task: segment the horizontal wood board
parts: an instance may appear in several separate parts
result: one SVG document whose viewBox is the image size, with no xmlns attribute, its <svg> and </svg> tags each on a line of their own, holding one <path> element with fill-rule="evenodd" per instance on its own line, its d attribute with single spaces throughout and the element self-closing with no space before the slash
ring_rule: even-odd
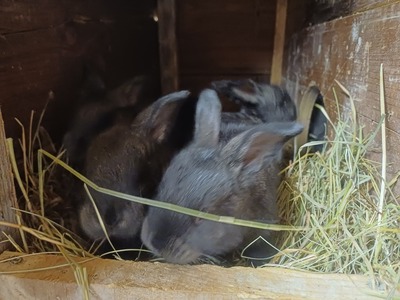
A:
<svg viewBox="0 0 400 300">
<path fill-rule="evenodd" d="M 310 299 L 340 299 L 365 300 L 376 299 L 373 295 L 384 295 L 383 291 L 375 292 L 369 286 L 370 282 L 368 277 L 333 274 L 316 274 L 271 267 L 254 269 L 241 267 L 225 268 L 209 265 L 175 265 L 159 263 L 123 261 L 96 259 L 82 264 L 87 272 L 87 277 L 90 284 L 90 293 L 91 299 L 233 299 Z M 10 261 L 0 262 L 0 299 L 81 299 L 82 291 L 75 281 L 72 269 L 61 256 L 39 254 L 35 256 L 18 258 Z M 11 252 L 6 252 L 0 256 L 0 260 L 19 255 Z M 50 266 L 52 270 L 39 270 Z M 75 263 L 84 259 L 74 258 Z"/>
<path fill-rule="evenodd" d="M 356 14 L 379 7 L 382 7 L 396 2 L 398 0 L 309 0 L 309 11 L 308 18 L 311 23 L 315 24 L 320 23 L 334 19 L 344 17 L 352 14 Z"/>
</svg>

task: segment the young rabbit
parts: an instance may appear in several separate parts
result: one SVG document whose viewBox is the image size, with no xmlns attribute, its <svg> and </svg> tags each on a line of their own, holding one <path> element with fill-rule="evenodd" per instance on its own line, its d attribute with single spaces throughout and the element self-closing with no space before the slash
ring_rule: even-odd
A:
<svg viewBox="0 0 400 300">
<path fill-rule="evenodd" d="M 88 149 L 85 162 L 84 174 L 92 181 L 100 186 L 128 194 L 146 197 L 152 197 L 161 178 L 163 172 L 178 147 L 174 140 L 170 136 L 181 108 L 189 94 L 186 90 L 170 94 L 159 99 L 137 116 L 133 123 L 120 121 L 94 138 Z M 115 239 L 130 240 L 134 238 L 140 229 L 145 213 L 145 209 L 143 205 L 120 199 L 90 190 L 109 235 Z M 85 195 L 79 211 L 79 218 L 82 229 L 89 238 L 93 240 L 104 238 L 104 234 L 90 199 Z"/>
<path fill-rule="evenodd" d="M 241 104 L 241 109 L 238 115 L 244 116 L 243 119 L 248 119 L 248 116 L 253 116 L 253 118 L 261 120 L 263 123 L 274 122 L 295 121 L 297 117 L 296 105 L 286 91 L 277 86 L 260 83 L 257 83 L 250 79 L 233 81 L 227 80 L 216 81 L 211 84 L 212 88 L 232 100 Z"/>
<path fill-rule="evenodd" d="M 276 191 L 280 180 L 278 175 L 282 149 L 285 142 L 302 131 L 303 127 L 299 123 L 286 121 L 241 127 L 237 125 L 240 133 L 231 137 L 227 135 L 221 140 L 221 105 L 215 90 L 204 90 L 199 96 L 195 119 L 195 131 L 193 140 L 189 145 L 173 158 L 161 181 L 156 199 L 210 213 L 244 219 L 272 223 L 278 221 L 276 198 Z M 150 207 L 143 223 L 141 234 L 142 241 L 153 253 L 169 262 L 183 264 L 194 262 L 204 255 L 214 256 L 228 253 L 261 235 L 267 238 L 269 233 L 265 231 L 210 221 L 154 207 Z"/>
<path fill-rule="evenodd" d="M 114 90 L 107 92 L 101 79 L 95 74 L 90 74 L 81 92 L 81 101 L 85 103 L 80 107 L 71 123 L 71 127 L 68 132 L 64 135 L 63 144 L 67 152 L 68 159 L 71 166 L 79 170 L 82 168 L 87 148 L 90 142 L 95 136 L 115 123 L 118 118 L 124 117 L 131 120 L 151 101 L 155 98 L 153 95 L 148 95 L 150 80 L 144 76 L 137 76 L 128 80 Z"/>
<path fill-rule="evenodd" d="M 247 124 L 257 124 L 273 122 L 295 121 L 297 118 L 297 111 L 296 104 L 285 90 L 277 86 L 261 83 L 257 83 L 250 79 L 233 81 L 225 80 L 212 82 L 211 85 L 217 92 L 227 97 L 231 100 L 241 105 L 239 113 L 223 113 L 222 118 L 223 123 L 231 125 L 240 122 Z M 284 148 L 284 162 L 293 158 L 293 147 L 291 143 L 287 143 Z"/>
</svg>

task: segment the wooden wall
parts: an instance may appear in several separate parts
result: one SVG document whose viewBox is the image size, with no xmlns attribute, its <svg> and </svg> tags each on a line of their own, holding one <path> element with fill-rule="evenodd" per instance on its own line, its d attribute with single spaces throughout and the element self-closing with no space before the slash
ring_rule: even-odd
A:
<svg viewBox="0 0 400 300">
<path fill-rule="evenodd" d="M 2 0 L 0 6 L 0 104 L 2 108 L 8 136 L 18 136 L 19 128 L 13 119 L 17 117 L 26 125 L 32 108 L 38 112 L 42 110 L 47 100 L 51 98 L 44 125 L 55 138 L 59 138 L 66 129 L 77 102 L 77 91 L 83 80 L 83 63 L 89 61 L 93 62 L 105 75 L 107 85 L 112 88 L 128 77 L 143 73 L 150 73 L 159 76 L 159 60 L 157 30 L 157 25 L 151 16 L 156 7 L 157 1 L 129 0 L 110 1 L 106 0 L 38 0 L 34 2 L 27 0 L 16 1 Z M 205 1 L 187 0 L 176 0 L 176 27 L 180 88 L 187 88 L 195 93 L 209 84 L 211 80 L 245 78 L 249 77 L 268 82 L 270 77 L 275 26 L 276 1 L 252 0 L 248 1 L 236 0 Z M 289 19 L 287 29 L 290 33 L 298 28 L 298 15 L 302 18 L 306 1 L 291 1 L 297 18 Z"/>
<path fill-rule="evenodd" d="M 379 99 L 379 64 L 384 63 L 387 111 L 389 176 L 393 176 L 400 168 L 400 101 L 400 61 L 399 57 L 400 49 L 400 2 L 394 1 L 357 1 L 357 5 L 349 8 L 349 15 L 312 26 L 300 31 L 291 37 L 288 45 L 286 65 L 284 74 L 285 84 L 293 96 L 298 100 L 308 85 L 313 83 L 319 86 L 326 99 L 329 113 L 335 118 L 334 100 L 332 90 L 335 85 L 335 79 L 341 82 L 350 92 L 356 100 L 356 106 L 362 121 L 368 131 L 375 127 L 380 118 Z M 376 150 L 372 154 L 376 160 L 380 158 L 381 140 L 377 137 L 375 146 Z M 341 95 L 343 108 L 349 108 L 349 102 Z M 338 3 L 345 1 L 332 1 Z"/>
<path fill-rule="evenodd" d="M 347 16 L 351 14 L 361 13 L 375 8 L 385 6 L 394 2 L 396 2 L 392 0 L 311 0 L 310 4 L 310 8 L 309 21 L 314 24 L 320 23 L 338 18 Z"/>
<path fill-rule="evenodd" d="M 113 87 L 132 76 L 145 73 L 159 75 L 157 25 L 151 16 L 156 6 L 156 0 L 118 0 L 114 1 L 104 0 L 18 0 L 1 0 L 0 5 L 0 103 L 5 120 L 7 135 L 16 136 L 19 130 L 12 118 L 17 117 L 26 124 L 31 110 L 33 109 L 40 113 L 48 98 L 52 98 L 46 117 L 45 125 L 55 137 L 59 137 L 66 127 L 73 111 L 76 100 L 77 90 L 83 80 L 82 76 L 84 62 L 90 61 L 104 72 L 107 86 Z"/>
<path fill-rule="evenodd" d="M 180 86 L 196 91 L 207 86 L 210 81 L 217 79 L 240 78 L 252 77 L 268 81 L 270 76 L 274 36 L 276 1 L 252 0 L 246 1 L 238 0 L 201 1 L 195 0 L 177 0 L 177 31 Z"/>
</svg>

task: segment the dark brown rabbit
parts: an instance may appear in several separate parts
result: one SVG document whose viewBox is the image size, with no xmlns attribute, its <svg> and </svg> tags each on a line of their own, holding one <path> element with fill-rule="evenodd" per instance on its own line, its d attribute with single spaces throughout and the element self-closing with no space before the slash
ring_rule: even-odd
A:
<svg viewBox="0 0 400 300">
<path fill-rule="evenodd" d="M 125 193 L 149 198 L 152 197 L 164 171 L 172 156 L 179 147 L 176 143 L 177 139 L 183 145 L 185 137 L 172 140 L 171 135 L 176 125 L 176 120 L 190 92 L 180 91 L 163 97 L 156 101 L 137 116 L 133 123 L 121 120 L 94 138 L 88 149 L 85 162 L 84 174 L 95 183 L 102 187 Z M 145 206 L 103 194 L 91 190 L 101 217 L 105 225 L 108 235 L 116 239 L 130 240 L 134 238 L 140 229 L 145 212 Z M 104 238 L 104 233 L 89 197 L 85 195 L 79 211 L 79 218 L 82 229 L 91 240 Z M 185 125 L 190 127 L 190 123 Z"/>
<path fill-rule="evenodd" d="M 238 130 L 233 130 L 223 138 L 220 137 L 225 125 L 221 123 L 221 105 L 215 90 L 205 90 L 200 94 L 195 117 L 195 131 L 193 141 L 174 158 L 165 173 L 158 189 L 156 199 L 213 214 L 269 223 L 278 222 L 276 199 L 276 192 L 280 179 L 278 175 L 282 149 L 285 142 L 302 131 L 303 126 L 293 121 L 274 122 L 257 125 L 236 125 Z M 143 223 L 141 234 L 142 241 L 153 253 L 169 262 L 183 264 L 194 262 L 202 256 L 215 256 L 224 254 L 236 249 L 260 235 L 268 238 L 269 232 L 210 221 L 154 207 L 150 207 Z"/>
<path fill-rule="evenodd" d="M 123 118 L 132 121 L 140 111 L 155 99 L 155 95 L 151 95 L 151 79 L 144 76 L 137 76 L 128 80 L 118 87 L 111 91 L 107 92 L 104 84 L 97 74 L 90 74 L 81 92 L 81 101 L 83 104 L 78 110 L 71 123 L 69 131 L 64 135 L 63 142 L 64 147 L 67 151 L 67 155 L 70 165 L 79 170 L 82 168 L 88 145 L 95 136 Z"/>
</svg>

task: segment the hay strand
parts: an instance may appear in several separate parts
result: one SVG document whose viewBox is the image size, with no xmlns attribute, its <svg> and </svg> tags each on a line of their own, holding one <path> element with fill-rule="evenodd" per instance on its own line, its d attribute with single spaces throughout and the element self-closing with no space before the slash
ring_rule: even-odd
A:
<svg viewBox="0 0 400 300">
<path fill-rule="evenodd" d="M 380 225 L 382 221 L 382 217 L 383 207 L 385 201 L 386 187 L 386 176 L 387 154 L 386 129 L 386 117 L 385 100 L 384 83 L 383 64 L 381 64 L 380 69 L 380 104 L 381 116 L 384 120 L 381 128 L 382 150 L 382 170 L 381 175 L 382 179 L 381 181 L 380 196 L 378 210 L 378 225 Z"/>
</svg>

